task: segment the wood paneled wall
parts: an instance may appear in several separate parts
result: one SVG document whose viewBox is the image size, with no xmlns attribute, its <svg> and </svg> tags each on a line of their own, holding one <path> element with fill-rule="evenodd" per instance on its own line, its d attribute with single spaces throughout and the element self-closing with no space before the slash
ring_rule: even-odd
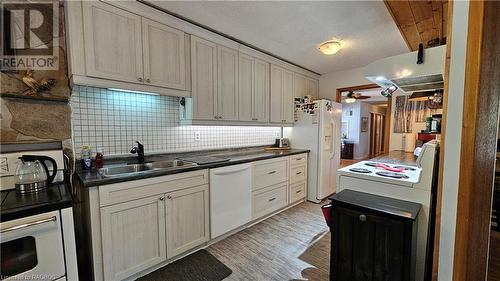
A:
<svg viewBox="0 0 500 281">
<path fill-rule="evenodd" d="M 447 18 L 448 0 L 419 1 L 403 0 L 383 0 L 386 5 L 410 50 L 413 51 L 417 50 L 421 42 L 425 48 L 436 45 L 429 45 L 430 41 L 437 39 L 437 45 L 445 44 L 447 35 Z"/>
</svg>

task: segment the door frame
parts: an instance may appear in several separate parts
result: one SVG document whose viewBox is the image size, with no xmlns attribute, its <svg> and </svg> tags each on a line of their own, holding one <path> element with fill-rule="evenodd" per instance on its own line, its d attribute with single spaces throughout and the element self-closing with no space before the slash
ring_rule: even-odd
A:
<svg viewBox="0 0 500 281">
<path fill-rule="evenodd" d="M 494 60 L 500 56 L 500 1 L 470 1 L 468 23 L 468 33 L 465 78 L 465 84 L 463 115 L 459 181 L 453 273 L 453 280 L 457 281 L 474 280 L 485 280 L 487 275 L 491 216 L 491 208 L 496 152 L 499 109 L 500 71 Z"/>
<path fill-rule="evenodd" d="M 387 103 L 385 119 L 384 130 L 384 153 L 388 153 L 389 151 L 390 138 L 392 110 L 392 97 L 387 97 Z M 342 92 L 351 91 L 367 90 L 381 87 L 376 84 L 372 83 L 370 84 L 366 84 L 354 86 L 339 88 L 336 89 L 336 93 L 335 100 L 336 102 L 341 103 L 341 96 Z"/>
</svg>

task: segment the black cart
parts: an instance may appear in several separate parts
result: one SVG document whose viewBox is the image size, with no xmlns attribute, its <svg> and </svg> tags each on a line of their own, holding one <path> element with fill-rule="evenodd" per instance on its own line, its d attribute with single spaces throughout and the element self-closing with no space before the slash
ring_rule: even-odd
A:
<svg viewBox="0 0 500 281">
<path fill-rule="evenodd" d="M 330 229 L 332 234 L 331 249 L 330 280 L 341 281 L 407 281 L 414 280 L 415 272 L 416 233 L 417 227 L 416 219 L 421 207 L 418 203 L 411 202 L 349 190 L 344 190 L 328 198 L 331 202 L 331 222 Z"/>
</svg>

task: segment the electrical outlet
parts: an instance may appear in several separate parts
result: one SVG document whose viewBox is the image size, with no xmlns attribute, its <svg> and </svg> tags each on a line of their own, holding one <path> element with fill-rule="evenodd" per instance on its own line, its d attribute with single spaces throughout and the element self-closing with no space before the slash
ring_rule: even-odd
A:
<svg viewBox="0 0 500 281">
<path fill-rule="evenodd" d="M 194 136 L 195 141 L 200 141 L 201 140 L 201 136 L 200 132 L 196 132 L 195 131 Z"/>
<path fill-rule="evenodd" d="M 5 157 L 1 157 L 0 160 L 0 174 L 4 174 L 9 172 L 8 161 L 9 160 Z"/>
</svg>

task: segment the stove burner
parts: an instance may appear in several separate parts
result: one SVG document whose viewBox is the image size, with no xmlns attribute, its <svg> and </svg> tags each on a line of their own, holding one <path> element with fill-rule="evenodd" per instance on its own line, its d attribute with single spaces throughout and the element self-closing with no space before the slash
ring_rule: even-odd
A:
<svg viewBox="0 0 500 281">
<path fill-rule="evenodd" d="M 367 166 L 374 167 L 376 167 L 378 163 L 374 162 L 368 162 L 364 164 Z"/>
<path fill-rule="evenodd" d="M 394 168 L 399 169 L 399 168 L 403 168 L 405 170 L 412 171 L 416 171 L 416 168 L 411 167 L 407 166 L 394 166 Z"/>
<path fill-rule="evenodd" d="M 375 173 L 380 176 L 393 178 L 400 179 L 405 179 L 410 178 L 407 175 L 399 173 L 384 171 L 380 171 Z"/>
<path fill-rule="evenodd" d="M 361 168 L 352 168 L 348 170 L 350 171 L 358 173 L 367 173 L 365 174 L 371 173 L 371 171 L 367 169 Z"/>
</svg>

